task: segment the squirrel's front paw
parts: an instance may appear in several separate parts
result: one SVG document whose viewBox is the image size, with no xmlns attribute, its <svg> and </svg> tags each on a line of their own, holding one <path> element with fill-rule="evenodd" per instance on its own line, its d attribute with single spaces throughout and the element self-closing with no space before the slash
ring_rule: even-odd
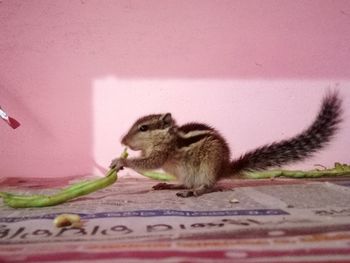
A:
<svg viewBox="0 0 350 263">
<path fill-rule="evenodd" d="M 117 158 L 113 160 L 112 161 L 109 167 L 112 169 L 116 169 L 117 171 L 122 170 L 125 165 L 125 160 L 120 158 Z"/>
</svg>

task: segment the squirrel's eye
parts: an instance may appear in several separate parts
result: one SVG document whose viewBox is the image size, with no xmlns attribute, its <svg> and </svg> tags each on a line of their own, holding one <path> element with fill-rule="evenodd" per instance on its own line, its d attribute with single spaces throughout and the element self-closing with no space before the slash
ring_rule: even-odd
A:
<svg viewBox="0 0 350 263">
<path fill-rule="evenodd" d="M 143 132 L 147 131 L 149 127 L 146 125 L 142 125 L 139 127 L 139 131 Z"/>
</svg>

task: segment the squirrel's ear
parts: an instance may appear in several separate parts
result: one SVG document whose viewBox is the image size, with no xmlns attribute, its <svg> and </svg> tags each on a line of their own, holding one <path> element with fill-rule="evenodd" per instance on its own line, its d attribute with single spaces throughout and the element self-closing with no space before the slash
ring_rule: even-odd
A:
<svg viewBox="0 0 350 263">
<path fill-rule="evenodd" d="M 167 114 L 163 114 L 160 119 L 162 120 L 164 124 L 169 125 L 173 122 L 172 118 L 171 113 L 165 113 Z"/>
</svg>

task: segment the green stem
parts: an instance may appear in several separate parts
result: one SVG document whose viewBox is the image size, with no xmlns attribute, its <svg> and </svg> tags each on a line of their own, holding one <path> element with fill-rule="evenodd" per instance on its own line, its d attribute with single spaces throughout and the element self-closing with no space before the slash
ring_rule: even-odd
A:
<svg viewBox="0 0 350 263">
<path fill-rule="evenodd" d="M 30 196 L 25 196 L 22 198 L 16 198 L 19 196 L 7 195 L 2 195 L 6 204 L 14 208 L 37 207 L 54 206 L 65 202 L 80 196 L 86 195 L 90 193 L 106 187 L 114 183 L 117 179 L 117 174 L 115 170 L 108 172 L 108 175 L 102 178 L 92 181 L 87 184 L 81 185 L 80 187 L 71 189 L 67 191 L 67 189 L 61 191 L 53 195 L 43 195 L 34 197 Z"/>
<path fill-rule="evenodd" d="M 144 176 L 155 180 L 166 181 L 170 181 L 175 180 L 175 177 L 173 175 L 166 173 L 159 172 L 153 171 L 144 171 L 139 173 L 143 175 Z"/>
<path fill-rule="evenodd" d="M 332 168 L 321 170 L 311 170 L 307 171 L 297 170 L 277 170 L 261 171 L 257 171 L 247 172 L 244 174 L 244 178 L 255 179 L 262 179 L 279 177 L 300 178 L 315 178 L 331 176 L 343 176 L 350 175 L 350 165 L 346 164 L 335 163 L 334 167 Z"/>
<path fill-rule="evenodd" d="M 0 192 L 0 197 L 2 197 L 5 204 L 11 207 L 16 208 L 39 207 L 52 206 L 63 203 L 70 200 L 80 196 L 86 195 L 88 194 L 104 188 L 114 183 L 117 179 L 117 171 L 114 169 L 110 169 L 105 177 L 94 180 L 90 180 L 77 183 L 59 191 L 58 193 L 51 195 L 20 195 L 9 193 L 4 192 Z M 120 158 L 127 158 L 127 153 L 125 149 Z"/>
</svg>

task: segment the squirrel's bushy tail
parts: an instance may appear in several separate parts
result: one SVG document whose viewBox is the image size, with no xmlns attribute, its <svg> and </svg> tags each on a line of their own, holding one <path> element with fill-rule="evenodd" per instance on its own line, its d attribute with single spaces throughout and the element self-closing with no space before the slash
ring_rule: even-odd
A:
<svg viewBox="0 0 350 263">
<path fill-rule="evenodd" d="M 323 100 L 321 108 L 315 120 L 311 125 L 311 126 L 299 134 L 291 138 L 263 146 L 246 153 L 237 159 L 233 160 L 231 163 L 231 172 L 236 173 L 252 170 L 260 170 L 275 166 L 279 166 L 302 160 L 312 156 L 316 152 L 328 144 L 338 129 L 341 118 L 341 100 L 339 97 L 337 92 L 329 92 Z"/>
</svg>

